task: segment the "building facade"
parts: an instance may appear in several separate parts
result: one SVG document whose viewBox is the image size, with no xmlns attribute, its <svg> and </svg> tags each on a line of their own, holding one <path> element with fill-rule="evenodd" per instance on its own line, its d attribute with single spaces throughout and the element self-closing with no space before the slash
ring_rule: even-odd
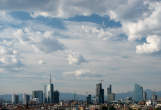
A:
<svg viewBox="0 0 161 110">
<path fill-rule="evenodd" d="M 97 85 L 96 83 L 96 102 L 97 104 L 101 104 L 104 103 L 104 89 L 102 89 L 102 83 L 98 83 Z"/>
<path fill-rule="evenodd" d="M 114 101 L 115 99 L 115 95 L 116 94 L 112 93 L 112 86 L 111 83 L 107 89 L 107 101 L 110 102 Z"/>
<path fill-rule="evenodd" d="M 26 94 L 23 94 L 23 104 L 27 105 L 28 103 L 29 105 L 30 99 L 30 95 Z"/>
<path fill-rule="evenodd" d="M 60 96 L 59 91 L 55 90 L 57 91 L 54 91 L 54 103 L 58 104 L 59 102 L 59 94 Z"/>
<path fill-rule="evenodd" d="M 54 103 L 54 84 L 51 83 L 51 73 L 50 75 L 50 80 L 49 84 L 44 87 L 44 95 L 45 103 Z"/>
<path fill-rule="evenodd" d="M 15 94 L 13 94 L 12 97 L 12 104 L 19 104 L 19 95 Z"/>
<path fill-rule="evenodd" d="M 42 104 L 43 102 L 43 91 L 39 90 L 36 90 L 32 92 L 32 99 L 38 99 L 38 103 Z"/>
<path fill-rule="evenodd" d="M 86 99 L 87 100 L 87 104 L 91 104 L 92 102 L 92 98 L 91 94 L 89 94 Z"/>
<path fill-rule="evenodd" d="M 142 101 L 143 99 L 143 87 L 137 84 L 135 84 L 134 89 L 134 96 L 133 97 L 136 102 Z"/>
</svg>

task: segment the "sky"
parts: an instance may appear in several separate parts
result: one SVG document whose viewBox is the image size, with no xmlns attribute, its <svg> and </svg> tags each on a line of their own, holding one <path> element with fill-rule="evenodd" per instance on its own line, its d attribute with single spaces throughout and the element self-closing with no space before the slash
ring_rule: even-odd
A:
<svg viewBox="0 0 161 110">
<path fill-rule="evenodd" d="M 52 82 L 54 83 L 54 87 L 61 92 L 67 92 L 84 94 L 88 92 L 94 94 L 96 84 L 103 80 L 103 87 L 106 89 L 111 83 L 113 87 L 113 92 L 118 93 L 123 92 L 132 91 L 136 82 L 141 85 L 146 89 L 148 88 L 156 91 L 161 90 L 161 21 L 161 0 L 0 0 L 0 89 L 0 94 L 9 93 L 31 93 L 32 90 L 36 90 L 43 89 L 44 85 L 49 84 L 49 76 L 52 72 Z"/>
</svg>

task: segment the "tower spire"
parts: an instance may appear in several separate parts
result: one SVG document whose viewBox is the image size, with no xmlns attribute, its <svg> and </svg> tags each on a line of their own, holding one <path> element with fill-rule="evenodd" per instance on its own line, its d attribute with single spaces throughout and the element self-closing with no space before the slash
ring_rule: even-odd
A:
<svg viewBox="0 0 161 110">
<path fill-rule="evenodd" d="M 50 74 L 50 85 L 51 83 L 51 72 Z"/>
</svg>

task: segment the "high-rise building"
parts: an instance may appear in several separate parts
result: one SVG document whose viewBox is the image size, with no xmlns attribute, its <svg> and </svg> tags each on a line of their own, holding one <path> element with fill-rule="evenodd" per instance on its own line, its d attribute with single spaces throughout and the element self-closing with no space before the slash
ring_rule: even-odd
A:
<svg viewBox="0 0 161 110">
<path fill-rule="evenodd" d="M 86 99 L 87 100 L 87 104 L 91 104 L 92 102 L 92 98 L 91 94 L 89 94 Z"/>
<path fill-rule="evenodd" d="M 112 94 L 112 86 L 111 83 L 107 89 L 107 94 Z"/>
<path fill-rule="evenodd" d="M 43 103 L 47 103 L 47 90 L 46 92 L 47 85 L 45 85 L 44 88 L 44 96 L 42 97 L 44 97 L 43 101 L 45 102 Z"/>
<path fill-rule="evenodd" d="M 107 101 L 110 102 L 114 101 L 115 99 L 115 95 L 116 94 L 112 93 L 112 86 L 111 83 L 107 89 Z"/>
<path fill-rule="evenodd" d="M 32 99 L 38 99 L 38 103 L 42 104 L 43 102 L 43 91 L 39 90 L 36 90 L 32 92 Z"/>
<path fill-rule="evenodd" d="M 143 87 L 137 84 L 135 84 L 134 89 L 134 99 L 137 103 L 138 102 L 143 100 Z"/>
<path fill-rule="evenodd" d="M 50 80 L 49 84 L 45 86 L 45 88 L 44 92 L 45 98 L 44 98 L 46 101 L 46 103 L 54 103 L 54 86 L 51 82 L 51 73 L 50 75 Z"/>
<path fill-rule="evenodd" d="M 13 94 L 12 97 L 12 104 L 18 104 L 19 102 L 19 95 L 15 94 Z"/>
<path fill-rule="evenodd" d="M 153 101 L 157 101 L 158 98 L 156 94 L 153 94 L 151 98 Z"/>
<path fill-rule="evenodd" d="M 26 94 L 23 94 L 23 104 L 26 104 L 24 105 L 29 104 L 30 99 L 30 95 Z"/>
<path fill-rule="evenodd" d="M 98 83 L 97 85 L 96 83 L 96 103 L 101 104 L 99 103 L 104 103 L 104 89 L 102 89 L 102 83 Z"/>
<path fill-rule="evenodd" d="M 143 96 L 144 101 L 148 100 L 147 99 L 147 93 L 148 92 L 144 91 Z"/>
<path fill-rule="evenodd" d="M 55 90 L 57 91 L 54 91 L 54 103 L 59 103 L 59 91 Z"/>
</svg>

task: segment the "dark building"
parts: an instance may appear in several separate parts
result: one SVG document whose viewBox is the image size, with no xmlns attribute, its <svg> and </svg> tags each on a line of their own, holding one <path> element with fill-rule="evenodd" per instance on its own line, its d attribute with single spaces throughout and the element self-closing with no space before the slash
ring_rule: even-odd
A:
<svg viewBox="0 0 161 110">
<path fill-rule="evenodd" d="M 107 89 L 107 94 L 112 94 L 112 86 L 111 83 Z"/>
<path fill-rule="evenodd" d="M 12 104 L 19 104 L 19 95 L 15 94 L 13 95 L 12 96 Z"/>
<path fill-rule="evenodd" d="M 144 101 L 148 100 L 147 99 L 147 93 L 148 92 L 144 91 L 143 96 Z"/>
<path fill-rule="evenodd" d="M 59 91 L 54 91 L 54 103 L 59 103 Z"/>
<path fill-rule="evenodd" d="M 30 95 L 26 94 L 23 94 L 23 104 L 27 105 L 28 104 L 29 104 L 30 99 Z"/>
<path fill-rule="evenodd" d="M 38 103 L 42 104 L 43 102 L 43 91 L 39 90 L 36 90 L 32 92 L 32 98 L 34 99 L 38 99 Z"/>
<path fill-rule="evenodd" d="M 98 83 L 97 85 L 96 83 L 96 103 L 100 104 L 104 103 L 104 89 L 102 89 L 102 83 Z"/>
<path fill-rule="evenodd" d="M 116 94 L 112 93 L 112 86 L 111 83 L 107 89 L 107 101 L 110 102 L 114 101 L 115 99 L 115 95 Z"/>
<path fill-rule="evenodd" d="M 89 94 L 86 99 L 87 100 L 87 104 L 91 104 L 92 102 L 92 96 Z"/>
</svg>

